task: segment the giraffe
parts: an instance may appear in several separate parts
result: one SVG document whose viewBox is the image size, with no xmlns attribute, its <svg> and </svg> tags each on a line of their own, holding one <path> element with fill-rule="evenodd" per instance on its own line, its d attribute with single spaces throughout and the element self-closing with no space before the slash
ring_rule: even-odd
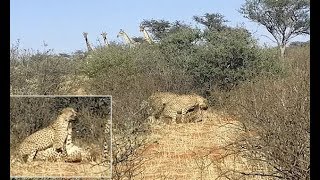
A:
<svg viewBox="0 0 320 180">
<path fill-rule="evenodd" d="M 87 38 L 88 33 L 87 32 L 83 32 L 83 35 L 85 39 L 88 51 L 88 52 L 93 51 L 93 49 L 90 44 L 88 40 L 88 36 Z"/>
<path fill-rule="evenodd" d="M 103 38 L 105 46 L 109 46 L 109 44 L 107 40 L 107 33 L 106 32 L 102 32 L 101 34 Z"/>
<path fill-rule="evenodd" d="M 137 43 L 130 38 L 121 28 L 117 36 L 118 37 L 122 36 L 122 37 L 124 40 L 126 44 L 127 44 L 131 47 L 135 46 Z"/>
<path fill-rule="evenodd" d="M 140 32 L 143 32 L 144 37 L 146 41 L 150 44 L 154 43 L 153 42 L 153 40 L 147 31 L 146 31 L 144 26 L 140 26 Z"/>
</svg>

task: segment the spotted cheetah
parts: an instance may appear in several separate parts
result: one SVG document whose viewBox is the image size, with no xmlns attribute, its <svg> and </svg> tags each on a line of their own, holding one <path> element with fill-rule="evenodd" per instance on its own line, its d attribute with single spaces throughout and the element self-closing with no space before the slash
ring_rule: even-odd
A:
<svg viewBox="0 0 320 180">
<path fill-rule="evenodd" d="M 49 148 L 45 149 L 46 150 L 41 150 L 37 152 L 34 158 L 34 160 L 50 161 L 52 162 L 57 161 L 61 162 L 62 160 L 63 162 L 66 156 L 66 153 L 57 151 L 57 150 L 52 147 Z"/>
<path fill-rule="evenodd" d="M 164 109 L 165 105 L 173 99 L 179 96 L 180 95 L 169 92 L 158 92 L 154 93 L 149 97 L 147 101 L 143 101 L 145 102 L 143 103 L 148 105 L 148 109 L 149 119 L 152 123 L 154 120 L 159 118 L 161 114 Z"/>
<path fill-rule="evenodd" d="M 66 154 L 65 161 L 68 162 L 74 162 L 89 161 L 91 158 L 90 153 L 87 151 L 77 146 L 72 143 L 72 124 L 70 123 L 68 127 L 67 133 L 68 132 L 65 145 Z"/>
<path fill-rule="evenodd" d="M 88 161 L 90 160 L 90 153 L 72 143 L 72 125 L 73 124 L 69 123 L 67 131 L 67 135 L 64 147 L 65 151 L 61 153 L 62 152 L 58 152 L 52 147 L 47 149 L 43 151 L 38 151 L 35 157 L 36 160 L 40 160 L 57 161 L 73 162 Z"/>
<path fill-rule="evenodd" d="M 110 132 L 111 121 L 109 120 L 108 119 L 105 125 L 104 134 L 103 151 L 103 161 L 110 161 L 110 156 L 111 142 L 108 141 L 108 138 L 110 141 L 111 133 L 110 135 L 111 131 Z"/>
<path fill-rule="evenodd" d="M 208 108 L 207 101 L 206 99 L 200 96 L 195 94 L 190 94 L 192 95 L 182 95 L 178 96 L 170 101 L 166 104 L 165 105 L 161 114 L 163 118 L 164 117 L 167 118 L 171 118 L 173 123 L 177 123 L 177 118 L 178 114 L 182 114 L 180 116 L 180 120 L 181 122 L 185 122 L 188 120 L 184 118 L 188 112 L 205 110 Z"/>
<path fill-rule="evenodd" d="M 150 102 L 153 113 L 152 113 L 151 117 L 155 119 L 164 118 L 170 118 L 172 123 L 177 123 L 177 118 L 178 116 L 181 122 L 186 122 L 185 115 L 189 112 L 193 111 L 206 110 L 208 107 L 207 103 L 208 104 L 206 99 L 200 96 L 195 94 L 187 95 L 179 95 L 171 93 L 155 93 L 155 94 L 151 96 L 148 100 Z"/>
<path fill-rule="evenodd" d="M 182 95 L 178 96 L 167 103 L 163 109 L 162 113 L 162 117 L 169 118 L 171 118 L 173 123 L 177 123 L 178 121 L 177 116 L 180 115 L 180 121 L 182 122 L 186 122 L 185 115 L 189 112 L 195 111 L 204 110 L 208 109 L 207 100 L 204 98 L 200 96 L 195 94 L 190 94 L 192 95 Z"/>
<path fill-rule="evenodd" d="M 53 123 L 47 127 L 35 132 L 23 140 L 19 147 L 19 153 L 22 158 L 24 162 L 29 162 L 33 161 L 38 151 L 45 151 L 40 153 L 39 158 L 41 157 L 41 153 L 45 155 L 46 153 L 50 153 L 54 155 L 56 151 L 58 155 L 64 151 L 64 146 L 67 135 L 67 130 L 68 126 L 71 122 L 75 120 L 76 115 L 76 111 L 72 108 L 64 108 L 61 113 Z"/>
</svg>

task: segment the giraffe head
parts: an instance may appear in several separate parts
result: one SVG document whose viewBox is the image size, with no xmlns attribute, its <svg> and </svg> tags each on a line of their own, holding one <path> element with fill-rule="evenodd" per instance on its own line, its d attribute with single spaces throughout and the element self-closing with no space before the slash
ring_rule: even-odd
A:
<svg viewBox="0 0 320 180">
<path fill-rule="evenodd" d="M 117 37 L 124 35 L 125 31 L 124 33 L 123 29 L 120 29 L 119 33 L 118 33 Z"/>
<path fill-rule="evenodd" d="M 105 36 L 106 38 L 107 34 L 106 32 L 102 32 L 101 34 L 104 38 Z"/>
<path fill-rule="evenodd" d="M 140 28 L 140 32 L 143 32 L 145 28 L 144 26 L 140 25 L 139 28 Z"/>
<path fill-rule="evenodd" d="M 86 39 L 88 34 L 87 32 L 83 32 L 83 35 Z"/>
</svg>

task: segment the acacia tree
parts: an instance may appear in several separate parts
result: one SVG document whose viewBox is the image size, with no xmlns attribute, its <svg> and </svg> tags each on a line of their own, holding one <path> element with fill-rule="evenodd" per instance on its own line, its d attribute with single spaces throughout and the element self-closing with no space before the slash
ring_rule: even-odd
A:
<svg viewBox="0 0 320 180">
<path fill-rule="evenodd" d="M 215 30 L 220 31 L 226 28 L 225 22 L 229 22 L 228 21 L 224 19 L 224 16 L 218 13 L 214 13 L 210 14 L 209 13 L 205 13 L 204 16 L 193 16 L 193 18 L 196 22 L 201 24 L 205 26 L 209 31 L 211 31 Z"/>
<path fill-rule="evenodd" d="M 280 49 L 281 57 L 284 57 L 286 46 L 291 39 L 299 35 L 310 34 L 310 0 L 247 0 L 242 6 L 239 11 L 245 17 L 264 26 L 273 37 L 275 41 Z"/>
<path fill-rule="evenodd" d="M 152 34 L 156 40 L 159 40 L 163 38 L 168 31 L 171 26 L 169 21 L 163 20 L 157 20 L 151 19 L 153 20 L 144 20 L 141 22 L 141 26 L 143 26 L 149 29 Z"/>
</svg>

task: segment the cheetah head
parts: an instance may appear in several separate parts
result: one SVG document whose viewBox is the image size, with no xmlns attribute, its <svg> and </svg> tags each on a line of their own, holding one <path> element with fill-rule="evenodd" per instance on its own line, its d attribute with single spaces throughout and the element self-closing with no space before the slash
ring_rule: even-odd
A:
<svg viewBox="0 0 320 180">
<path fill-rule="evenodd" d="M 145 100 L 143 100 L 140 105 L 140 110 L 144 110 L 144 111 L 147 115 L 151 115 L 153 111 L 154 111 L 152 106 L 151 106 L 149 101 Z"/>
<path fill-rule="evenodd" d="M 200 109 L 203 110 L 207 110 L 208 108 L 208 100 L 200 96 L 198 96 L 197 100 L 198 98 L 198 104 Z"/>
<path fill-rule="evenodd" d="M 73 108 L 67 107 L 69 108 L 64 108 L 61 112 L 61 114 L 65 117 L 65 121 L 75 121 L 76 119 L 77 114 L 75 110 Z"/>
</svg>

